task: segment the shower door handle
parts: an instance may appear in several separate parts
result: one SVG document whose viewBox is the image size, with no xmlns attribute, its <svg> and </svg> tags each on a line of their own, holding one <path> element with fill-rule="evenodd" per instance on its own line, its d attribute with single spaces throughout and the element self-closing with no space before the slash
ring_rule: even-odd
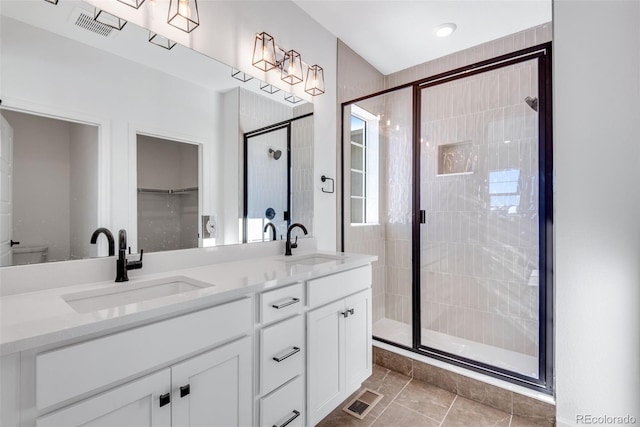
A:
<svg viewBox="0 0 640 427">
<path fill-rule="evenodd" d="M 420 224 L 426 224 L 426 211 L 424 210 L 420 210 Z"/>
</svg>

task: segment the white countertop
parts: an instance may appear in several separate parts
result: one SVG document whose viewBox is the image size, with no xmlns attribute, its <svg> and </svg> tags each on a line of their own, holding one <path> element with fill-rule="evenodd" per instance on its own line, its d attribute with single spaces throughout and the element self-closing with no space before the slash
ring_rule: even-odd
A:
<svg viewBox="0 0 640 427">
<path fill-rule="evenodd" d="M 376 260 L 376 256 L 318 251 L 312 252 L 341 258 L 314 265 L 295 264 L 295 260 L 306 258 L 312 253 L 298 253 L 288 258 L 282 255 L 248 259 L 138 276 L 128 282 L 116 283 L 112 281 L 91 283 L 24 293 L 0 297 L 0 356 L 32 349 L 114 329 L 156 320 L 198 309 L 248 294 L 350 269 L 368 264 Z M 153 279 L 169 278 L 173 276 L 181 276 L 207 283 L 213 286 L 88 313 L 78 313 L 63 299 L 64 295 L 77 292 L 127 286 Z"/>
</svg>

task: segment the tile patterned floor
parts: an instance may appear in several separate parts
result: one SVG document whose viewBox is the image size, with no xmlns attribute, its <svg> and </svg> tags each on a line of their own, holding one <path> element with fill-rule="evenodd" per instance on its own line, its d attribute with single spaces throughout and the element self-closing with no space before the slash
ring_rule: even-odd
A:
<svg viewBox="0 0 640 427">
<path fill-rule="evenodd" d="M 317 425 L 320 427 L 363 427 L 367 426 L 384 427 L 440 427 L 486 427 L 490 426 L 503 427 L 532 427 L 538 425 L 530 421 L 456 395 L 448 391 L 379 366 L 374 364 L 372 376 L 364 382 L 363 387 L 382 393 L 384 397 L 362 421 L 342 411 L 342 407 L 356 395 L 350 397 Z"/>
</svg>

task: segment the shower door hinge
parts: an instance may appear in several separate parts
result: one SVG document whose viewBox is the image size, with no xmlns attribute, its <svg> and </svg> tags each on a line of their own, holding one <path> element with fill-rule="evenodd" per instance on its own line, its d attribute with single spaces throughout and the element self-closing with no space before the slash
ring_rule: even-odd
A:
<svg viewBox="0 0 640 427">
<path fill-rule="evenodd" d="M 426 224 L 426 211 L 424 210 L 420 210 L 420 224 Z"/>
</svg>

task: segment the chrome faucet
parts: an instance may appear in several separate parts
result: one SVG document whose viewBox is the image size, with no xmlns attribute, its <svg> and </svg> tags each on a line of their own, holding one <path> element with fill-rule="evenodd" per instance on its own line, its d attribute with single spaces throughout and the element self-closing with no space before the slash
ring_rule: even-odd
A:
<svg viewBox="0 0 640 427">
<path fill-rule="evenodd" d="M 267 233 L 267 229 L 270 228 L 272 229 L 272 239 L 270 240 L 275 241 L 276 239 L 276 229 L 274 224 L 270 222 L 266 224 L 263 231 Z"/>
<path fill-rule="evenodd" d="M 287 232 L 286 248 L 285 252 L 285 256 L 291 256 L 292 254 L 291 249 L 293 249 L 297 248 L 297 235 L 294 243 L 291 242 L 291 233 L 293 229 L 297 227 L 302 229 L 302 230 L 306 236 L 308 234 L 307 230 L 304 225 L 303 225 L 299 223 L 294 223 L 289 226 Z"/>
<path fill-rule="evenodd" d="M 105 235 L 108 241 L 108 256 L 115 256 L 115 248 L 114 239 L 113 235 L 109 229 L 101 227 L 94 231 L 91 237 L 90 244 L 96 244 L 98 238 L 101 233 Z"/>
<path fill-rule="evenodd" d="M 140 259 L 135 261 L 128 261 L 126 257 L 127 247 L 127 243 L 126 232 L 123 228 L 119 232 L 119 249 L 118 258 L 116 262 L 116 277 L 115 282 L 120 282 L 129 281 L 127 271 L 133 269 L 141 269 L 143 265 L 142 262 L 143 254 L 144 250 L 140 250 Z"/>
</svg>

